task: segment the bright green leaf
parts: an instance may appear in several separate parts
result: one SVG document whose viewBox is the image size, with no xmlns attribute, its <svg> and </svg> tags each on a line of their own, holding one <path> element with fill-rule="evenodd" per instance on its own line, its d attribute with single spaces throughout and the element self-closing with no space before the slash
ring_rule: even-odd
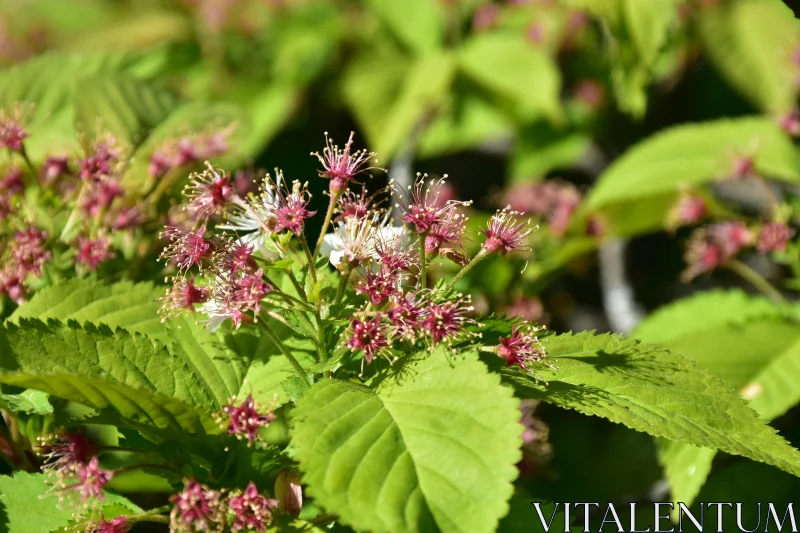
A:
<svg viewBox="0 0 800 533">
<path fill-rule="evenodd" d="M 206 330 L 203 325 L 197 323 L 191 318 L 183 316 L 170 318 L 168 329 L 170 351 L 181 358 L 190 370 L 200 381 L 204 389 L 209 391 L 218 405 L 223 405 L 238 393 L 243 380 L 250 354 L 238 355 L 221 343 L 217 337 Z"/>
<path fill-rule="evenodd" d="M 530 118 L 542 115 L 555 122 L 560 121 L 562 114 L 559 97 L 561 86 L 560 73 L 554 61 L 541 50 L 530 45 L 521 34 L 490 33 L 473 37 L 465 42 L 460 52 L 460 65 L 464 73 L 478 83 L 502 97 L 511 101 L 520 111 L 523 116 Z"/>
<path fill-rule="evenodd" d="M 429 53 L 440 47 L 444 37 L 445 25 L 443 10 L 444 6 L 440 3 L 427 0 L 407 0 L 400 2 L 393 0 L 367 0 L 367 4 L 376 15 L 381 18 L 403 44 L 416 54 L 421 56 Z"/>
<path fill-rule="evenodd" d="M 164 296 L 164 289 L 156 287 L 149 283 L 133 283 L 124 281 L 113 284 L 107 284 L 87 279 L 73 279 L 53 284 L 37 292 L 32 299 L 16 309 L 8 320 L 17 324 L 21 318 L 36 318 L 44 321 L 51 318 L 62 321 L 73 320 L 98 324 L 105 324 L 111 328 L 121 327 L 131 332 L 143 333 L 154 339 L 166 340 L 165 326 L 161 323 L 158 311 L 160 303 L 155 299 Z"/>
<path fill-rule="evenodd" d="M 177 100 L 172 94 L 151 84 L 123 74 L 103 74 L 89 76 L 78 81 L 76 85 L 75 112 L 78 131 L 108 131 L 134 144 L 138 144 L 150 129 L 161 123 L 177 106 Z"/>
<path fill-rule="evenodd" d="M 690 360 L 654 345 L 643 344 L 614 335 L 597 335 L 582 333 L 549 336 L 543 341 L 556 370 L 547 368 L 537 371 L 538 382 L 515 369 L 501 369 L 505 379 L 516 387 L 519 397 L 538 399 L 589 415 L 600 416 L 646 433 L 703 447 L 714 448 L 769 464 L 800 476 L 800 454 L 759 418 L 738 395 L 707 370 L 699 368 Z"/>
<path fill-rule="evenodd" d="M 649 196 L 661 195 L 679 190 L 682 186 L 695 186 L 731 176 L 736 158 L 754 155 L 754 164 L 758 171 L 767 176 L 791 182 L 800 182 L 800 167 L 797 153 L 789 138 L 771 121 L 761 118 L 743 118 L 731 120 L 720 120 L 707 123 L 676 126 L 645 140 L 632 148 L 610 166 L 601 176 L 596 186 L 587 197 L 587 207 L 591 209 L 603 208 L 611 204 L 641 200 Z"/>
<path fill-rule="evenodd" d="M 710 9 L 701 9 L 697 19 L 699 31 L 707 54 L 723 76 L 754 104 L 763 110 L 774 113 L 790 112 L 796 104 L 796 73 L 792 61 L 792 55 L 800 38 L 800 28 L 791 9 L 782 2 L 773 0 L 739 0 L 735 2 L 728 2 Z"/>
<path fill-rule="evenodd" d="M 448 357 L 444 350 L 437 350 L 407 365 L 372 389 L 345 381 L 323 380 L 312 387 L 298 403 L 295 412 L 293 443 L 310 494 L 328 511 L 339 515 L 343 521 L 360 530 L 401 532 L 408 531 L 495 531 L 499 518 L 507 513 L 512 481 L 517 475 L 515 464 L 520 458 L 520 429 L 517 403 L 509 389 L 501 386 L 497 375 L 489 373 L 473 353 Z"/>
<path fill-rule="evenodd" d="M 4 405 L 8 409 L 15 412 L 33 413 L 41 415 L 53 413 L 53 408 L 48 399 L 49 395 L 43 392 L 34 390 L 27 390 L 17 394 L 4 394 L 0 393 L 0 405 Z"/>
<path fill-rule="evenodd" d="M 20 319 L 19 325 L 8 323 L 0 330 L 0 382 L 35 389 L 97 409 L 111 408 L 126 420 L 136 424 L 160 429 L 173 428 L 192 433 L 217 429 L 211 415 L 214 403 L 209 394 L 181 360 L 168 352 L 166 348 L 147 337 L 120 329 L 112 332 L 107 326 L 81 325 L 73 321 L 64 324 L 54 320 L 45 323 L 34 319 Z"/>
<path fill-rule="evenodd" d="M 789 376 L 800 366 L 800 325 L 788 315 L 787 309 L 769 302 L 766 298 L 750 296 L 741 291 L 720 291 L 702 293 L 676 302 L 647 317 L 637 328 L 632 335 L 647 342 L 656 342 L 690 357 L 703 367 L 713 372 L 751 401 L 749 405 L 767 421 L 784 412 L 800 400 L 800 389 Z M 660 461 L 664 467 L 666 478 L 671 487 L 673 500 L 689 504 L 696 497 L 710 471 L 716 451 L 684 443 L 659 439 L 658 444 Z"/>
<path fill-rule="evenodd" d="M 444 52 L 425 56 L 413 65 L 407 75 L 396 101 L 388 111 L 386 124 L 375 145 L 375 150 L 382 159 L 389 159 L 400 149 L 423 117 L 440 106 L 448 93 L 455 71 L 456 64 L 455 57 L 449 53 Z"/>
</svg>

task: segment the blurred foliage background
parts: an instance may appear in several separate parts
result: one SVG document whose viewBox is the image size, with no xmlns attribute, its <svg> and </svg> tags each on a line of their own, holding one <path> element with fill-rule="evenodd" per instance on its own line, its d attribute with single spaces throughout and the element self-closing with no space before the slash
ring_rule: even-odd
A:
<svg viewBox="0 0 800 533">
<path fill-rule="evenodd" d="M 323 131 L 342 144 L 353 130 L 358 144 L 376 151 L 388 174 L 373 179 L 375 190 L 392 178 L 408 184 L 416 172 L 450 176 L 452 197 L 476 200 L 470 222 L 484 222 L 490 211 L 508 204 L 541 220 L 531 261 L 498 258 L 481 264 L 463 284 L 482 310 L 520 314 L 559 330 L 630 330 L 644 314 L 688 293 L 713 287 L 748 286 L 726 270 L 681 283 L 682 248 L 690 230 L 669 218 L 677 201 L 688 192 L 705 197 L 713 215 L 758 217 L 773 197 L 790 206 L 800 179 L 800 164 L 793 138 L 800 130 L 797 108 L 800 30 L 791 5 L 775 0 L 241 0 L 1 0 L 0 9 L 0 94 L 4 104 L 32 100 L 29 153 L 32 159 L 75 145 L 80 134 L 103 128 L 131 142 L 139 171 L 127 175 L 125 187 L 147 189 L 149 178 L 144 170 L 160 142 L 197 130 L 230 128 L 229 151 L 215 162 L 228 169 L 282 167 L 289 179 L 310 180 L 316 209 L 324 209 L 323 180 L 316 180 L 316 161 L 308 152 L 323 147 Z M 531 467 L 530 492 L 561 501 L 663 499 L 668 491 L 707 501 L 797 501 L 800 483 L 791 476 L 741 458 L 718 455 L 710 480 L 660 481 L 667 460 L 650 438 L 615 425 L 546 407 L 536 413 L 549 425 L 553 457 Z M 799 249 L 792 243 L 782 262 L 755 256 L 749 264 L 769 280 L 790 284 Z M 683 349 L 713 369 L 737 345 L 708 341 L 705 352 L 685 340 Z M 759 346 L 776 335 L 748 323 L 738 345 Z M 774 422 L 797 447 L 800 442 L 795 408 Z M 743 158 L 768 181 L 727 181 Z M 730 337 L 730 323 L 696 328 L 696 340 Z M 782 348 L 775 347 L 758 354 L 762 365 Z M 747 382 L 740 376 L 730 378 L 733 387 Z M 739 300 L 743 313 L 751 303 Z"/>
</svg>

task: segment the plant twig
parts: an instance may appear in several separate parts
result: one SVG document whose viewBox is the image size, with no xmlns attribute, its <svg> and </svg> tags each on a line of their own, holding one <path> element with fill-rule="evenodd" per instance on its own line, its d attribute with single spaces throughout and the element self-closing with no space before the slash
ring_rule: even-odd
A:
<svg viewBox="0 0 800 533">
<path fill-rule="evenodd" d="M 753 269 L 737 259 L 733 259 L 727 262 L 725 266 L 750 283 L 771 300 L 775 303 L 786 305 L 788 303 L 781 293 L 777 290 L 765 279 Z"/>
<path fill-rule="evenodd" d="M 312 263 L 316 260 L 320 252 L 323 241 L 328 227 L 331 221 L 336 206 L 341 193 L 339 193 L 330 195 L 330 201 L 320 233 L 312 258 Z"/>
<path fill-rule="evenodd" d="M 286 357 L 292 366 L 296 374 L 305 382 L 310 386 L 312 385 L 307 375 L 295 357 L 291 353 L 266 322 L 264 319 L 258 322 L 267 335 L 276 345 Z"/>
</svg>

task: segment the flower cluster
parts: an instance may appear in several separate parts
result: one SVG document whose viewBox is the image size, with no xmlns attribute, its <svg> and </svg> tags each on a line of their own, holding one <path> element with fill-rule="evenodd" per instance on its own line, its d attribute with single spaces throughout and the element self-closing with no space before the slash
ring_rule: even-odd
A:
<svg viewBox="0 0 800 533">
<path fill-rule="evenodd" d="M 79 493 L 80 503 L 91 503 L 104 500 L 103 487 L 113 478 L 114 472 L 100 468 L 98 456 L 99 451 L 97 445 L 87 438 L 82 432 L 74 433 L 67 433 L 62 431 L 54 435 L 42 444 L 43 455 L 48 460 L 43 469 L 52 474 L 52 481 L 55 489 L 61 497 L 70 493 Z"/>
<path fill-rule="evenodd" d="M 244 490 L 232 493 L 225 497 L 221 491 L 213 490 L 194 479 L 185 479 L 183 490 L 171 498 L 173 508 L 170 514 L 170 527 L 172 532 L 213 531 L 221 531 L 226 525 L 230 525 L 230 531 L 254 531 L 263 533 L 272 522 L 279 502 L 262 494 L 254 483 L 250 482 Z"/>
<path fill-rule="evenodd" d="M 92 135 L 82 134 L 75 148 L 44 154 L 41 160 L 32 160 L 26 146 L 31 136 L 29 121 L 30 107 L 18 102 L 10 108 L 0 108 L 0 147 L 8 156 L 0 169 L 0 296 L 6 295 L 17 304 L 23 303 L 33 287 L 41 285 L 36 279 L 42 277 L 44 265 L 52 265 L 53 271 L 69 268 L 81 276 L 97 270 L 102 264 L 119 257 L 130 258 L 138 253 L 153 253 L 144 226 L 159 217 L 160 196 L 170 193 L 174 180 L 156 184 L 149 192 L 138 185 L 144 170 L 133 164 L 133 147 L 118 137 L 100 129 Z M 227 137 L 231 130 L 226 129 L 187 136 L 175 144 L 175 157 L 169 159 L 170 168 L 176 165 L 181 167 L 227 152 Z M 238 185 L 227 174 L 204 183 L 195 181 L 190 193 L 198 197 L 191 214 L 198 219 L 216 213 Z M 38 191 L 34 195 L 26 194 L 32 190 Z"/>
<path fill-rule="evenodd" d="M 581 202 L 581 195 L 577 188 L 572 184 L 555 181 L 545 181 L 537 183 L 523 184 L 509 189 L 503 197 L 504 202 L 508 204 L 509 208 L 515 211 L 542 218 L 546 220 L 547 226 L 554 235 L 559 236 L 563 235 L 571 224 L 573 215 Z"/>
<path fill-rule="evenodd" d="M 228 138 L 232 132 L 231 128 L 224 129 L 207 131 L 199 134 L 191 134 L 175 139 L 168 139 L 153 151 L 150 157 L 148 171 L 150 176 L 157 179 L 162 178 L 170 171 L 204 161 L 228 153 Z"/>
<path fill-rule="evenodd" d="M 696 229 L 690 237 L 685 256 L 687 267 L 682 276 L 685 281 L 689 281 L 701 274 L 709 272 L 727 264 L 746 248 L 754 246 L 758 252 L 763 253 L 777 252 L 785 250 L 788 243 L 795 234 L 795 230 L 783 223 L 777 222 L 768 222 L 755 227 L 749 227 L 742 222 L 736 221 L 716 223 Z"/>
<path fill-rule="evenodd" d="M 456 200 L 445 176 L 434 181 L 421 174 L 411 186 L 401 188 L 396 182 L 372 195 L 352 187 L 358 175 L 374 168 L 367 166 L 374 153 L 353 149 L 353 135 L 340 150 L 326 134 L 326 147 L 316 157 L 323 163 L 319 176 L 330 180 L 330 203 L 322 229 L 333 223 L 333 232 L 321 234 L 316 250 L 311 250 L 305 238 L 305 221 L 316 213 L 309 209 L 308 185 L 295 180 L 290 186 L 280 170 L 262 180 L 258 193 L 241 196 L 231 186 L 229 174 L 210 165 L 203 173 L 193 174 L 185 191 L 185 209 L 194 213 L 195 226 L 166 228 L 162 235 L 167 242 L 161 257 L 178 271 L 162 301 L 163 319 L 188 310 L 205 315 L 207 327 L 214 330 L 229 318 L 235 328 L 257 323 L 273 338 L 271 321 L 286 322 L 286 313 L 303 324 L 301 328 L 316 342 L 319 357 L 327 357 L 329 350 L 320 308 L 337 309 L 335 319 L 346 325 L 335 353 L 338 358 L 349 354 L 361 363 L 361 371 L 380 356 L 393 363 L 400 355 L 439 345 L 451 347 L 480 340 L 480 324 L 476 321 L 470 299 L 454 290 L 455 279 L 449 284 L 430 288 L 426 267 L 436 259 L 452 260 L 462 267 L 459 277 L 488 256 L 530 251 L 529 237 L 534 228 L 522 214 L 507 207 L 495 213 L 481 231 L 483 245 L 471 260 L 462 247 L 470 202 Z M 273 414 L 260 412 L 250 396 L 241 405 L 225 405 L 223 419 L 229 433 L 254 442 L 259 429 L 274 420 Z M 545 356 L 535 336 L 536 327 L 531 326 L 516 330 L 498 352 L 507 362 L 528 371 Z M 315 284 L 323 291 L 321 276 L 331 276 L 320 269 L 317 255 L 324 255 L 339 272 L 339 282 L 325 282 L 332 289 L 324 294 L 310 292 Z M 390 192 L 397 221 L 385 201 Z M 348 284 L 363 301 L 348 294 Z M 222 218 L 212 229 L 211 216 Z"/>
</svg>

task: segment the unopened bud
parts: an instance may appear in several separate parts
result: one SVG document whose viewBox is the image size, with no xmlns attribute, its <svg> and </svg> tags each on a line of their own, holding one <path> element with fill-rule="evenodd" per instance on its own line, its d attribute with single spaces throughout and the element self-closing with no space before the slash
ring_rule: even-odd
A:
<svg viewBox="0 0 800 533">
<path fill-rule="evenodd" d="M 279 503 L 279 509 L 288 514 L 295 515 L 299 515 L 302 507 L 303 498 L 301 481 L 298 475 L 293 471 L 284 469 L 280 471 L 276 480 L 274 488 L 275 496 Z"/>
</svg>

